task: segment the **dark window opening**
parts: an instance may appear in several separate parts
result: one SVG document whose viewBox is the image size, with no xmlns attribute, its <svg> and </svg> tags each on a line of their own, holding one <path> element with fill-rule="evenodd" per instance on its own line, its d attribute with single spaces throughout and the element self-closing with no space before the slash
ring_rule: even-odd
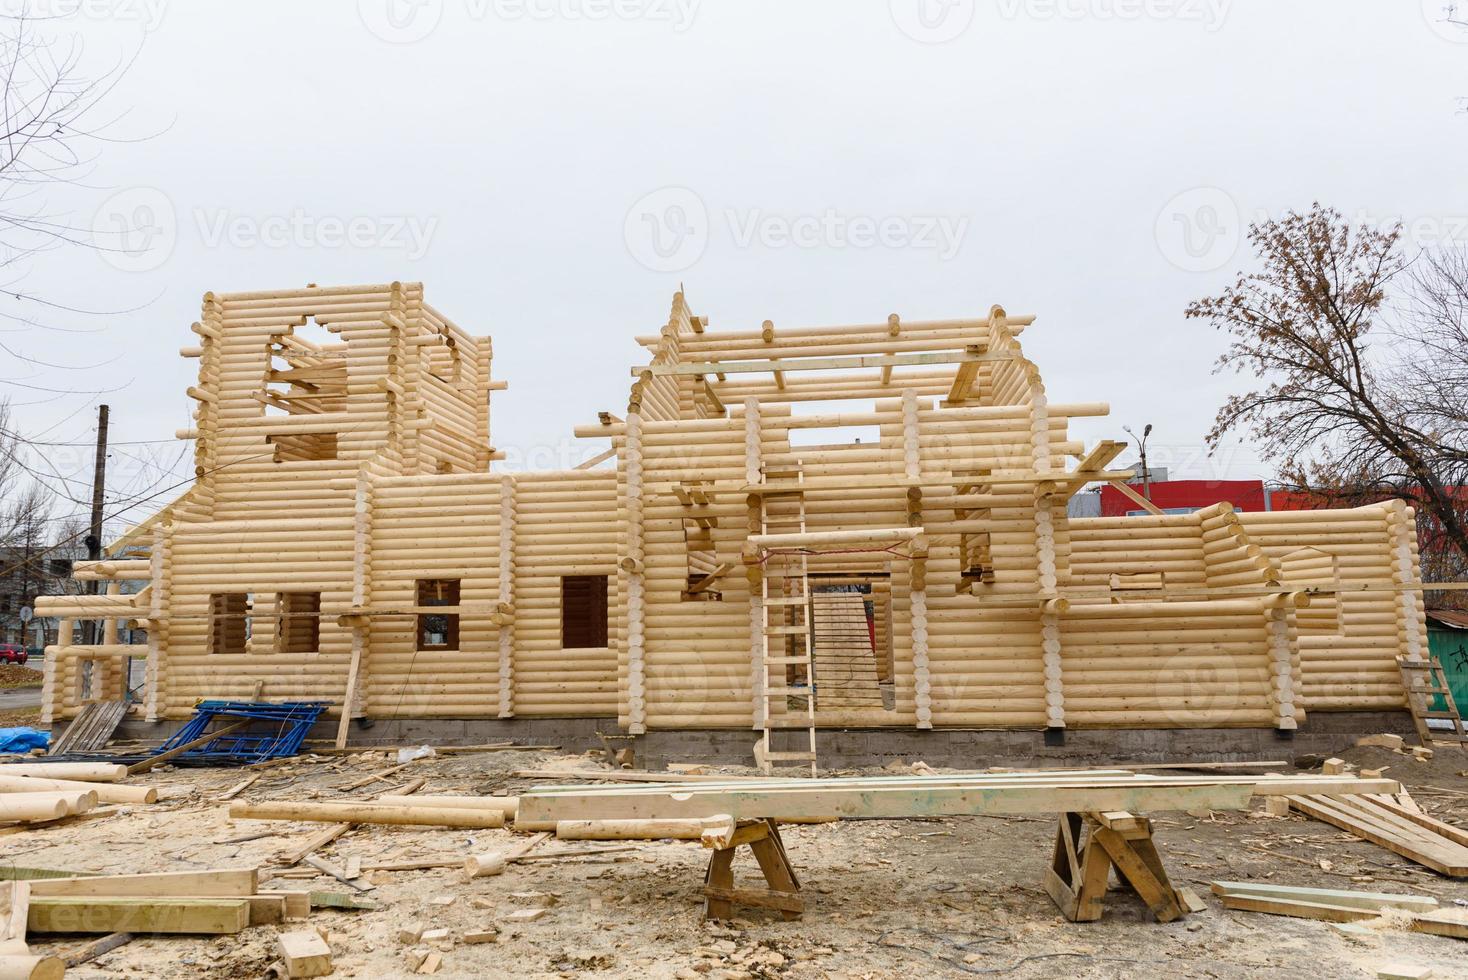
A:
<svg viewBox="0 0 1468 980">
<path fill-rule="evenodd" d="M 283 593 L 278 596 L 277 646 L 280 653 L 313 653 L 319 650 L 319 636 L 321 597 L 319 593 Z"/>
<path fill-rule="evenodd" d="M 210 619 L 209 650 L 210 654 L 241 654 L 247 652 L 251 629 L 251 595 L 246 593 L 211 594 L 210 601 Z"/>
<path fill-rule="evenodd" d="M 562 580 L 562 649 L 607 647 L 608 643 L 608 578 L 604 576 L 564 576 Z"/>
<path fill-rule="evenodd" d="M 457 649 L 459 645 L 459 613 L 420 613 L 417 617 L 417 650 L 444 650 Z M 420 607 L 437 606 L 459 607 L 460 601 L 460 580 L 430 579 L 417 581 L 416 605 Z"/>
<path fill-rule="evenodd" d="M 268 437 L 274 448 L 274 462 L 284 462 L 334 460 L 338 458 L 338 438 L 336 432 L 288 434 L 277 433 Z"/>
</svg>

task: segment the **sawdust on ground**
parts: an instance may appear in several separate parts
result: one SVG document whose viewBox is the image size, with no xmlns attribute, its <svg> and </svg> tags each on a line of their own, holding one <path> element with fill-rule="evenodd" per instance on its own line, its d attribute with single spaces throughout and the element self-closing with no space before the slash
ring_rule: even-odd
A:
<svg viewBox="0 0 1468 980">
<path fill-rule="evenodd" d="M 1434 966 L 1438 977 L 1468 976 L 1468 948 L 1461 941 L 1386 929 L 1363 940 L 1347 939 L 1322 922 L 1223 910 L 1207 890 L 1210 880 L 1266 879 L 1287 885 L 1419 893 L 1468 904 L 1468 888 L 1328 826 L 1296 815 L 1275 818 L 1259 812 L 1193 816 L 1170 812 L 1154 817 L 1157 841 L 1176 886 L 1190 885 L 1208 901 L 1208 910 L 1165 925 L 1154 923 L 1136 897 L 1113 889 L 1101 922 L 1073 925 L 1062 918 L 1039 884 L 1050 855 L 1055 820 L 1039 816 L 857 821 L 781 828 L 808 904 L 799 922 L 752 910 L 729 922 L 704 922 L 699 894 L 708 853 L 695 842 L 651 842 L 627 854 L 513 865 L 502 875 L 465 881 L 457 869 L 369 873 L 377 911 L 314 910 L 308 925 L 328 930 L 338 977 L 406 978 L 430 949 L 443 955 L 438 977 L 538 977 L 821 980 L 947 976 L 1130 978 L 1372 977 L 1388 961 Z M 169 799 L 154 806 L 124 807 L 110 817 L 0 837 L 0 860 L 22 866 L 118 873 L 279 866 L 278 855 L 321 829 L 321 824 L 229 819 L 217 796 L 246 776 L 240 770 L 176 769 L 137 779 L 168 788 Z M 512 793 L 545 782 L 515 778 L 517 768 L 596 765 L 583 759 L 522 751 L 435 757 L 358 791 L 338 788 L 396 763 L 381 756 L 316 758 L 269 769 L 240 799 L 365 799 L 426 776 L 425 793 Z M 73 978 L 245 978 L 262 976 L 275 958 L 276 927 L 264 925 L 229 937 L 141 938 L 67 974 Z M 351 854 L 369 863 L 447 858 L 500 848 L 517 839 L 509 831 L 360 827 L 319 852 L 339 865 Z M 1442 751 L 1428 764 L 1384 750 L 1342 749 L 1342 759 L 1392 767 L 1430 813 L 1461 821 L 1468 805 L 1468 754 Z M 348 891 L 345 884 L 295 871 L 262 874 L 263 887 Z M 549 893 L 555 903 L 540 920 L 512 925 L 503 918 L 526 903 L 521 892 Z M 452 931 L 448 941 L 403 945 L 396 933 L 413 921 Z M 58 954 L 89 937 L 62 937 L 65 941 L 33 942 L 34 949 Z M 460 934 L 498 927 L 495 943 L 464 944 Z M 758 876 L 746 854 L 736 864 L 736 877 Z"/>
</svg>

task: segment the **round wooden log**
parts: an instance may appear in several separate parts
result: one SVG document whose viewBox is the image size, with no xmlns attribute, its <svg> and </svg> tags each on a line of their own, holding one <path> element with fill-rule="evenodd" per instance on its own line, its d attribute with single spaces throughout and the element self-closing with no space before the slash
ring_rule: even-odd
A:
<svg viewBox="0 0 1468 980">
<path fill-rule="evenodd" d="M 91 807 L 87 803 L 90 794 L 48 792 L 44 793 L 21 793 L 0 795 L 0 821 L 11 821 L 52 820 L 68 815 L 83 812 Z"/>
<path fill-rule="evenodd" d="M 699 839 L 712 820 L 716 826 L 718 822 L 715 818 L 693 818 L 687 819 L 672 818 L 668 819 L 635 819 L 567 820 L 558 821 L 555 828 L 557 838 L 565 840 L 626 840 L 649 839 Z"/>
<path fill-rule="evenodd" d="M 75 780 L 89 782 L 120 782 L 128 777 L 127 766 L 114 764 L 75 762 L 54 762 L 52 763 L 8 764 L 0 765 L 0 775 L 41 777 L 40 778 Z M 147 647 L 139 647 L 139 651 L 145 651 Z"/>
<path fill-rule="evenodd" d="M 231 819 L 262 819 L 362 823 L 393 825 L 458 827 L 463 828 L 501 828 L 505 822 L 504 812 L 496 809 L 459 809 L 364 803 L 280 802 L 237 803 L 230 806 L 229 815 Z"/>
<path fill-rule="evenodd" d="M 157 801 L 157 790 L 153 787 L 100 783 L 96 784 L 75 780 L 40 778 L 0 773 L 0 794 L 61 792 L 76 793 L 92 793 L 100 803 L 151 804 Z"/>
<path fill-rule="evenodd" d="M 374 798 L 374 803 L 447 809 L 477 809 L 496 810 L 512 818 L 518 810 L 518 797 L 469 796 L 399 795 L 388 794 Z"/>
<path fill-rule="evenodd" d="M 63 960 L 54 956 L 15 954 L 0 955 L 0 980 L 59 980 L 65 975 L 65 964 Z"/>
</svg>

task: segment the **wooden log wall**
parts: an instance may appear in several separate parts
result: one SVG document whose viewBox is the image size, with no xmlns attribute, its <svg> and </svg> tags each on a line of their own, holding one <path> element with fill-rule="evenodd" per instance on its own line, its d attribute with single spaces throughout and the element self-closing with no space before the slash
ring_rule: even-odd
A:
<svg viewBox="0 0 1468 980">
<path fill-rule="evenodd" d="M 1302 671 L 1300 697 L 1305 710 L 1367 710 L 1400 707 L 1404 697 L 1394 657 L 1408 653 L 1407 629 L 1410 622 L 1423 623 L 1420 592 L 1344 592 L 1338 598 L 1339 632 L 1303 632 L 1298 642 Z M 1395 554 L 1397 528 L 1410 523 L 1406 506 L 1397 502 L 1344 510 L 1253 512 L 1238 514 L 1251 539 L 1271 558 L 1281 559 L 1305 545 L 1334 556 L 1341 586 L 1391 582 L 1402 584 L 1415 580 L 1417 566 L 1412 558 Z"/>
<path fill-rule="evenodd" d="M 625 730 L 751 726 L 758 718 L 759 574 L 742 563 L 745 538 L 759 527 L 759 497 L 745 491 L 771 471 L 800 469 L 808 531 L 923 527 L 921 552 L 818 546 L 808 560 L 811 575 L 871 576 L 882 607 L 879 668 L 895 706 L 816 704 L 820 726 L 1012 727 L 1295 726 L 1308 710 L 1399 707 L 1403 700 L 1393 656 L 1423 654 L 1427 629 L 1418 592 L 1348 592 L 1316 608 L 1279 595 L 1185 598 L 1128 594 L 1135 590 L 1413 583 L 1418 566 L 1412 512 L 1399 502 L 1345 511 L 1238 514 L 1225 504 L 1195 514 L 1067 520 L 1068 461 L 1086 448 L 1068 435 L 1070 418 L 1106 414 L 1106 405 L 1053 403 L 1017 339 L 1031 320 L 994 308 L 987 319 L 782 331 L 768 321 L 757 331 L 709 334 L 677 293 L 665 327 L 643 342 L 656 366 L 707 360 L 980 348 L 1005 357 L 954 368 L 883 369 L 880 382 L 788 371 L 767 379 L 732 372 L 715 391 L 703 376 L 643 370 L 633 383 L 625 420 L 603 423 L 617 453 L 617 469 L 514 474 L 489 473 L 490 341 L 471 336 L 425 303 L 421 284 L 206 295 L 191 356 L 200 359 L 195 412 L 196 486 L 128 537 L 149 547 L 144 595 L 54 599 L 64 636 L 47 662 L 42 717 L 55 721 L 75 714 L 83 662 L 93 663 L 93 695 L 117 691 L 120 674 L 108 640 L 126 617 L 148 625 L 148 718 L 184 718 L 201 697 L 252 697 L 332 700 L 354 717 L 616 717 Z M 567 649 L 562 629 L 562 578 L 607 576 L 607 645 Z M 457 643 L 420 650 L 416 609 L 422 579 L 459 582 Z M 285 654 L 276 635 L 280 594 L 320 592 L 319 649 Z M 254 597 L 248 648 L 241 653 L 210 653 L 212 595 L 244 592 Z M 877 441 L 806 446 L 805 431 L 849 425 L 876 427 Z M 814 397 L 867 399 L 850 412 L 820 416 L 794 404 Z M 76 646 L 75 622 L 88 617 L 107 622 L 100 647 Z M 688 579 L 724 569 L 706 596 L 687 597 Z M 296 335 L 310 319 L 337 336 L 327 343 Z M 1110 597 L 1064 598 L 1066 590 L 1109 588 Z"/>
</svg>

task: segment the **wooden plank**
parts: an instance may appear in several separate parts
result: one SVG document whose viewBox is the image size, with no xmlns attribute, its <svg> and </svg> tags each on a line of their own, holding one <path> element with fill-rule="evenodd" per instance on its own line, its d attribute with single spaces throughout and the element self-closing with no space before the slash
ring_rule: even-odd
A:
<svg viewBox="0 0 1468 980">
<path fill-rule="evenodd" d="M 243 899 L 128 898 L 113 897 L 51 897 L 35 899 L 30 903 L 27 925 L 30 931 L 44 933 L 100 933 L 129 932 L 137 934 L 203 934 L 218 935 L 238 933 L 249 924 L 249 903 Z"/>
<path fill-rule="evenodd" d="M 1380 917 L 1377 911 L 1355 907 L 1260 896 L 1237 894 L 1226 894 L 1220 897 L 1225 909 L 1260 912 L 1270 914 L 1337 922 L 1369 921 Z"/>
<path fill-rule="evenodd" d="M 1392 827 L 1371 819 L 1357 809 L 1321 799 L 1290 795 L 1290 806 L 1311 817 L 1331 824 L 1449 877 L 1468 877 L 1468 849 L 1421 829 L 1419 833 Z"/>
<path fill-rule="evenodd" d="M 1035 777 L 1022 774 L 988 776 L 838 779 L 755 780 L 722 784 L 686 783 L 678 786 L 544 787 L 521 794 L 516 826 L 545 830 L 559 820 L 700 817 L 726 813 L 738 819 L 786 819 L 817 816 L 860 817 L 1125 810 L 1145 812 L 1168 809 L 1243 809 L 1255 791 L 1272 794 L 1301 793 L 1377 792 L 1398 785 L 1392 781 L 1320 776 L 1282 777 L 1259 780 L 1246 777 L 1096 776 L 1080 773 Z"/>
<path fill-rule="evenodd" d="M 1434 818 L 1418 810 L 1414 810 L 1400 804 L 1389 796 L 1371 795 L 1355 797 L 1341 797 L 1340 799 L 1362 808 L 1370 807 L 1418 825 L 1432 833 L 1463 846 L 1468 847 L 1468 831 Z"/>
<path fill-rule="evenodd" d="M 1146 498 L 1136 492 L 1127 484 L 1119 480 L 1109 480 L 1108 485 L 1120 492 L 1130 500 L 1154 516 L 1163 516 L 1165 512 Z"/>
<path fill-rule="evenodd" d="M 1287 886 L 1261 882 L 1216 881 L 1211 883 L 1211 889 L 1215 895 L 1235 894 L 1278 898 L 1322 904 L 1377 910 L 1384 908 L 1399 908 L 1424 912 L 1436 909 L 1439 903 L 1435 898 L 1424 896 Z"/>
<path fill-rule="evenodd" d="M 703 892 L 711 906 L 716 903 L 730 903 L 746 907 L 765 908 L 791 913 L 801 913 L 804 909 L 804 899 L 799 895 L 760 889 L 727 887 L 709 884 L 705 886 Z M 708 917 L 715 918 L 727 917 L 728 913 L 716 915 L 711 912 Z"/>
<path fill-rule="evenodd" d="M 153 873 L 125 875 L 105 875 L 37 880 L 31 882 L 31 895 L 38 897 L 53 897 L 103 895 L 114 897 L 244 897 L 256 893 L 259 873 L 254 868 L 242 870 L 197 871 Z"/>
<path fill-rule="evenodd" d="M 301 862 L 305 857 L 318 849 L 327 845 L 352 829 L 353 823 L 340 823 L 312 834 L 306 841 L 283 855 L 280 861 L 287 866 L 291 866 Z"/>
</svg>

